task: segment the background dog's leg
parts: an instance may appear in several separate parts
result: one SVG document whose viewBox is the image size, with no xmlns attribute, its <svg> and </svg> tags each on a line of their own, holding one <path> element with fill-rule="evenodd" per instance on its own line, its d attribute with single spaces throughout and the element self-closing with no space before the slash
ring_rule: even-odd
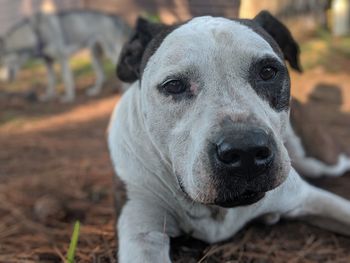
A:
<svg viewBox="0 0 350 263">
<path fill-rule="evenodd" d="M 289 126 L 287 140 L 285 143 L 292 162 L 292 165 L 301 175 L 313 178 L 320 177 L 324 175 L 329 176 L 339 176 L 343 175 L 346 171 L 350 171 L 350 161 L 349 157 L 340 154 L 337 164 L 333 165 L 326 164 L 321 161 L 311 157 L 307 157 L 302 145 L 300 138 L 296 135 L 291 126 Z"/>
<path fill-rule="evenodd" d="M 304 198 L 297 207 L 285 214 L 286 218 L 300 218 L 312 224 L 325 229 L 330 230 L 334 232 L 346 235 L 350 235 L 350 202 L 336 195 L 316 187 L 308 185 L 306 194 L 303 194 Z M 303 183 L 307 184 L 306 182 Z"/>
<path fill-rule="evenodd" d="M 65 93 L 61 100 L 63 102 L 70 102 L 74 101 L 75 95 L 75 89 L 74 85 L 73 76 L 69 66 L 69 63 L 68 58 L 64 58 L 60 60 L 62 75 L 65 88 Z"/>
<path fill-rule="evenodd" d="M 169 253 L 170 243 L 169 234 L 177 232 L 176 226 L 167 212 L 155 204 L 142 201 L 129 200 L 123 208 L 118 224 L 119 246 L 119 263 L 139 263 L 143 262 L 162 263 L 171 263 Z"/>
<path fill-rule="evenodd" d="M 54 64 L 53 60 L 49 59 L 45 59 L 45 64 L 47 72 L 47 78 L 48 80 L 46 92 L 43 96 L 40 97 L 40 100 L 45 101 L 55 98 L 56 94 L 56 89 L 55 91 L 56 85 L 56 78 L 54 68 Z"/>
<path fill-rule="evenodd" d="M 99 45 L 95 44 L 94 44 L 91 49 L 91 54 L 92 66 L 96 74 L 96 80 L 94 86 L 88 89 L 87 94 L 90 96 L 94 96 L 100 93 L 102 86 L 105 81 L 105 75 L 103 69 L 102 55 L 102 51 Z"/>
</svg>

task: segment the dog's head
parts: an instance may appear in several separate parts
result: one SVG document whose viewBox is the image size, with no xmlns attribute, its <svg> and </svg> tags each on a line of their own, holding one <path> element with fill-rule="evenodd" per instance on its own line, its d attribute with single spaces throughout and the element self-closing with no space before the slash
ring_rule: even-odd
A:
<svg viewBox="0 0 350 263">
<path fill-rule="evenodd" d="M 226 207 L 251 204 L 261 199 L 265 193 L 281 184 L 287 177 L 290 167 L 290 161 L 284 143 L 286 129 L 289 119 L 290 81 L 288 71 L 284 62 L 285 58 L 295 70 L 301 70 L 298 59 L 299 49 L 287 28 L 265 10 L 252 20 L 231 20 L 223 18 L 199 17 L 179 26 L 164 26 L 139 20 L 135 34 L 124 47 L 119 62 L 117 70 L 118 76 L 125 81 L 140 80 L 141 108 L 149 138 L 169 161 L 183 191 L 193 200 L 206 204 L 215 204 Z"/>
</svg>

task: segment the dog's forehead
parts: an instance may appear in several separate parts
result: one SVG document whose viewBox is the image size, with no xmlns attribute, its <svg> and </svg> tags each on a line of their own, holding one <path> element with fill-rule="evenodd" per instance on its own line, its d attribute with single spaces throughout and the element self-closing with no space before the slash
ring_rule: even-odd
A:
<svg viewBox="0 0 350 263">
<path fill-rule="evenodd" d="M 206 17 L 197 17 L 178 27 L 166 36 L 155 52 L 151 64 L 158 68 L 161 65 L 174 67 L 179 66 L 186 66 L 186 64 L 192 64 L 196 62 L 201 63 L 205 63 L 205 59 L 212 55 L 224 58 L 228 64 L 231 62 L 238 62 L 241 66 L 244 64 L 249 64 L 252 58 L 261 57 L 268 55 L 275 57 L 283 62 L 279 54 L 274 50 L 269 42 L 253 29 L 241 22 L 218 17 L 204 16 Z"/>
<path fill-rule="evenodd" d="M 272 51 L 271 45 L 255 31 L 248 26 L 241 23 L 237 20 L 232 20 L 220 17 L 214 17 L 207 16 L 203 17 L 198 17 L 191 20 L 187 23 L 174 30 L 168 37 L 167 41 L 178 39 L 193 41 L 198 40 L 206 40 L 208 43 L 234 46 L 236 44 L 247 46 L 255 48 L 260 48 Z"/>
</svg>

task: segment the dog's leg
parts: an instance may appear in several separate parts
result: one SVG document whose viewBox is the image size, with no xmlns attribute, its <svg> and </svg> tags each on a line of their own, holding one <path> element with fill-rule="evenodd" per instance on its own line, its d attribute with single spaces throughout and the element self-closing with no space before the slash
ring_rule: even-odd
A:
<svg viewBox="0 0 350 263">
<path fill-rule="evenodd" d="M 73 76 L 71 70 L 69 66 L 69 61 L 67 57 L 63 57 L 60 62 L 61 66 L 62 75 L 65 88 L 65 93 L 61 100 L 61 101 L 65 103 L 69 102 L 73 102 L 75 97 L 75 89 L 74 85 Z"/>
<path fill-rule="evenodd" d="M 46 93 L 42 96 L 40 98 L 41 101 L 47 101 L 52 99 L 56 97 L 56 89 L 55 91 L 56 85 L 56 78 L 54 68 L 54 64 L 52 60 L 45 60 L 45 64 L 47 71 L 47 77 L 48 81 L 47 86 Z"/>
<path fill-rule="evenodd" d="M 287 140 L 285 144 L 287 148 L 292 161 L 292 165 L 301 175 L 313 178 L 320 177 L 323 175 L 330 176 L 342 176 L 345 172 L 350 170 L 350 158 L 342 154 L 339 157 L 337 164 L 333 165 L 329 165 L 322 162 L 321 161 L 311 157 L 307 157 L 302 145 L 300 138 L 296 135 L 291 126 L 289 124 Z"/>
<path fill-rule="evenodd" d="M 129 200 L 124 207 L 118 222 L 119 248 L 119 263 L 139 263 L 143 262 L 162 263 L 171 263 L 169 253 L 170 243 L 169 234 L 179 231 L 175 227 L 176 225 L 169 214 L 159 206 L 153 203 L 148 203 L 145 201 L 141 201 Z"/>
<path fill-rule="evenodd" d="M 316 225 L 322 228 L 336 232 L 341 234 L 350 235 L 350 201 L 322 189 L 313 186 L 305 181 L 292 169 L 286 181 L 282 185 L 268 193 L 261 205 L 256 208 L 258 215 L 266 215 L 262 218 L 268 223 L 274 223 L 278 221 L 279 217 L 291 219 L 300 219 L 306 221 L 311 224 Z"/>
<path fill-rule="evenodd" d="M 96 80 L 94 86 L 88 89 L 87 94 L 87 95 L 92 96 L 94 96 L 100 93 L 102 86 L 105 81 L 105 75 L 103 69 L 102 55 L 102 51 L 100 47 L 97 45 L 93 45 L 91 49 L 91 54 L 92 66 L 96 74 Z"/>
<path fill-rule="evenodd" d="M 310 185 L 302 180 L 302 184 L 299 187 L 298 193 L 301 197 L 297 206 L 283 215 L 281 215 L 287 218 L 299 218 L 319 227 L 325 229 L 344 235 L 350 235 L 350 203 L 348 200 L 324 190 Z M 300 190 L 304 192 L 300 193 Z M 293 198 L 291 194 L 291 198 Z"/>
</svg>

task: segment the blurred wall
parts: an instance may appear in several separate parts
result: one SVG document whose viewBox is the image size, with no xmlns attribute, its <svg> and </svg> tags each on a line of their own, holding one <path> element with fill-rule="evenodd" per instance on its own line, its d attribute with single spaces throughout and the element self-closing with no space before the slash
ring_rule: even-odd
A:
<svg viewBox="0 0 350 263">
<path fill-rule="evenodd" d="M 240 0 L 106 0 L 102 1 L 90 0 L 85 0 L 85 5 L 87 8 L 104 11 L 111 12 L 118 14 L 131 24 L 135 21 L 138 15 L 143 14 L 155 15 L 160 18 L 161 21 L 165 23 L 173 23 L 177 21 L 183 21 L 189 19 L 194 16 L 206 15 L 219 16 L 224 16 L 230 18 L 234 18 L 238 17 L 240 2 Z"/>
<path fill-rule="evenodd" d="M 133 24 L 139 14 L 148 15 L 154 15 L 160 18 L 162 22 L 169 23 L 173 23 L 177 21 L 183 21 L 195 16 L 204 15 L 223 16 L 231 18 L 237 17 L 239 12 L 240 0 L 0 0 L 0 35 L 5 33 L 10 27 L 25 17 L 40 11 L 49 12 L 71 9 L 82 9 L 84 8 L 118 14 L 125 19 L 128 23 Z"/>
<path fill-rule="evenodd" d="M 117 14 L 124 18 L 128 23 L 133 24 L 139 14 L 148 15 L 154 15 L 163 22 L 168 23 L 173 23 L 177 21 L 183 21 L 195 16 L 203 15 L 224 16 L 230 18 L 242 17 L 247 18 L 253 18 L 261 9 L 267 9 L 287 23 L 294 33 L 299 33 L 304 36 L 305 31 L 311 31 L 320 25 L 325 26 L 327 19 L 325 9 L 329 6 L 330 0 L 0 0 L 0 34 L 2 34 L 11 26 L 23 18 L 39 11 L 51 12 L 68 9 L 80 9 L 84 8 L 108 12 Z"/>
</svg>

